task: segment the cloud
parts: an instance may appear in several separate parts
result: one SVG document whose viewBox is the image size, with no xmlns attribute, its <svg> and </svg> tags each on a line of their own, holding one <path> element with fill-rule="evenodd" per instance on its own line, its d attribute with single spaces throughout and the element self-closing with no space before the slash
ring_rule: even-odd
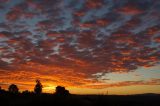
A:
<svg viewBox="0 0 160 106">
<path fill-rule="evenodd" d="M 9 32 L 7 31 L 3 31 L 1 32 L 0 33 L 0 37 L 4 38 L 2 37 L 9 37 L 13 35 Z"/>
<path fill-rule="evenodd" d="M 122 26 L 123 29 L 130 30 L 137 27 L 139 24 L 140 26 L 141 20 L 141 19 L 137 17 L 134 17 L 132 18 L 128 21 Z"/>
<path fill-rule="evenodd" d="M 154 39 L 155 41 L 156 42 L 160 42 L 160 36 L 158 36 Z"/>
<path fill-rule="evenodd" d="M 6 19 L 10 21 L 14 21 L 18 19 L 19 17 L 20 16 L 16 14 L 20 12 L 18 11 L 11 11 L 7 13 L 6 18 Z"/>
<path fill-rule="evenodd" d="M 139 80 L 141 81 L 126 81 L 120 82 L 109 84 L 103 84 L 105 83 L 99 84 L 101 83 L 97 84 L 99 83 L 91 85 L 86 85 L 86 87 L 91 88 L 101 89 L 105 88 L 114 87 L 119 87 L 128 86 L 132 86 L 147 85 L 160 85 L 160 79 L 151 79 L 147 81 Z"/>
<path fill-rule="evenodd" d="M 43 30 L 47 30 L 51 28 L 53 28 L 53 24 L 52 21 L 48 20 L 42 20 L 44 21 L 39 21 L 36 25 L 37 27 Z"/>
<path fill-rule="evenodd" d="M 128 15 L 138 15 L 143 13 L 144 11 L 140 8 L 138 4 L 133 3 L 129 2 L 128 4 L 124 5 L 124 6 L 119 8 L 117 11 L 120 13 L 122 13 Z"/>
<path fill-rule="evenodd" d="M 97 21 L 96 19 L 96 24 L 99 26 L 105 26 L 109 24 L 111 22 L 109 20 L 105 19 L 98 19 Z"/>
<path fill-rule="evenodd" d="M 7 12 L 6 16 L 6 20 L 14 22 L 18 20 L 29 19 L 30 19 L 36 16 L 37 14 L 37 13 L 32 11 L 29 9 L 29 5 L 27 3 L 23 2 L 22 3 L 15 5 L 12 9 L 11 7 L 9 12 Z"/>
<path fill-rule="evenodd" d="M 51 31 L 46 34 L 48 37 L 58 37 L 63 36 L 63 33 L 58 32 L 54 31 Z"/>
<path fill-rule="evenodd" d="M 86 7 L 90 9 L 99 8 L 103 6 L 103 0 L 87 0 L 86 3 Z"/>
<path fill-rule="evenodd" d="M 24 0 L 26 1 L 14 3 L 9 1 L 13 6 L 6 6 L 2 15 L 2 21 L 0 25 L 0 63 L 1 75 L 4 82 L 6 78 L 8 83 L 14 81 L 20 85 L 24 81 L 25 84 L 33 84 L 32 81 L 37 78 L 36 76 L 44 81 L 47 87 L 47 81 L 53 82 L 54 85 L 60 84 L 68 86 L 81 86 L 94 85 L 94 83 L 101 84 L 93 75 L 97 73 L 111 73 L 115 72 L 120 73 L 128 73 L 143 67 L 148 68 L 159 64 L 160 60 L 159 48 L 160 42 L 159 33 L 159 21 L 149 17 L 153 16 L 148 12 L 153 10 L 155 5 L 140 6 L 142 4 L 149 3 L 144 1 L 135 1 L 133 5 L 131 1 L 121 2 L 116 1 L 106 2 L 111 4 L 109 8 L 104 0 L 96 0 L 78 1 L 78 3 L 60 1 L 56 0 L 52 1 L 48 0 L 43 1 L 31 0 Z M 154 81 L 150 82 L 143 81 L 135 82 L 129 81 L 127 82 L 122 82 L 111 85 L 101 85 L 101 87 L 116 86 L 123 86 L 152 83 L 156 84 Z M 1 58 L 12 59 L 9 63 L 5 61 Z M 72 8 L 71 4 L 75 4 Z M 149 20 L 147 23 L 143 22 Z M 30 80 L 26 79 L 30 78 Z"/>
<path fill-rule="evenodd" d="M 146 34 L 151 35 L 151 36 L 157 34 L 159 31 L 160 33 L 159 27 L 160 29 L 160 26 L 159 25 L 151 27 L 146 30 Z"/>
<path fill-rule="evenodd" d="M 75 11 L 74 15 L 77 17 L 81 17 L 85 15 L 86 14 L 84 10 L 79 10 L 81 11 Z"/>
</svg>

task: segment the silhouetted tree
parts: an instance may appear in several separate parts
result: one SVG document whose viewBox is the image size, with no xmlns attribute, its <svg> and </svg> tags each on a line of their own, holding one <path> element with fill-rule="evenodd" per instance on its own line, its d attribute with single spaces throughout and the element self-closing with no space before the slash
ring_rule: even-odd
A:
<svg viewBox="0 0 160 106">
<path fill-rule="evenodd" d="M 1 85 L 0 87 L 0 94 L 2 92 Z"/>
<path fill-rule="evenodd" d="M 56 89 L 55 94 L 58 95 L 66 96 L 70 94 L 68 90 L 65 89 L 65 87 L 59 86 L 57 86 Z"/>
<path fill-rule="evenodd" d="M 65 90 L 64 92 L 64 96 L 65 94 L 66 96 L 70 94 L 69 91 L 70 90 Z"/>
<path fill-rule="evenodd" d="M 27 94 L 31 93 L 27 90 L 26 90 L 21 93 L 23 94 Z"/>
<path fill-rule="evenodd" d="M 42 92 L 42 87 L 43 87 L 40 81 L 41 80 L 36 80 L 36 84 L 34 90 L 35 93 L 37 94 L 41 94 Z"/>
<path fill-rule="evenodd" d="M 8 92 L 14 93 L 18 93 L 19 89 L 18 89 L 17 85 L 13 84 L 11 84 L 8 89 L 10 91 Z"/>
<path fill-rule="evenodd" d="M 5 90 L 1 88 L 1 85 L 0 87 L 0 95 L 3 94 L 7 93 L 6 92 Z"/>
</svg>

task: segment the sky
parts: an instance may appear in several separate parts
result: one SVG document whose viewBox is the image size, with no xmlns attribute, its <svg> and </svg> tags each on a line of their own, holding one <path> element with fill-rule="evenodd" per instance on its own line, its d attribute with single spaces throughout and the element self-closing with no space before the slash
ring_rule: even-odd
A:
<svg viewBox="0 0 160 106">
<path fill-rule="evenodd" d="M 148 93 L 160 93 L 160 12 L 160 0 L 0 0 L 0 86 L 4 89 L 8 89 L 8 86 L 13 83 L 17 85 L 20 91 L 27 90 L 33 91 L 36 79 L 40 80 L 43 86 L 43 92 L 53 93 L 57 85 L 64 86 L 72 93 L 77 94 L 116 94 L 118 95 Z"/>
</svg>

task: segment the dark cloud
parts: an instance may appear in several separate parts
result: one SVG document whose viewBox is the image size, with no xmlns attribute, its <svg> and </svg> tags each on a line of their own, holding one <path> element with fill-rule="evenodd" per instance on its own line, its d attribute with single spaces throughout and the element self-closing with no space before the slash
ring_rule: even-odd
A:
<svg viewBox="0 0 160 106">
<path fill-rule="evenodd" d="M 13 34 L 7 31 L 3 31 L 1 32 L 0 33 L 0 37 L 3 37 L 1 38 L 6 37 L 11 37 L 12 35 Z"/>
</svg>

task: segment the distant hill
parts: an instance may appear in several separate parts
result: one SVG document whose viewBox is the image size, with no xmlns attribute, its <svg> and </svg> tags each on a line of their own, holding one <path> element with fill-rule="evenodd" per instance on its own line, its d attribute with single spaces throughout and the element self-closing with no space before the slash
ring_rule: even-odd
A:
<svg viewBox="0 0 160 106">
<path fill-rule="evenodd" d="M 152 93 L 145 93 L 143 94 L 136 94 L 134 95 L 141 96 L 160 96 L 160 94 Z"/>
</svg>

